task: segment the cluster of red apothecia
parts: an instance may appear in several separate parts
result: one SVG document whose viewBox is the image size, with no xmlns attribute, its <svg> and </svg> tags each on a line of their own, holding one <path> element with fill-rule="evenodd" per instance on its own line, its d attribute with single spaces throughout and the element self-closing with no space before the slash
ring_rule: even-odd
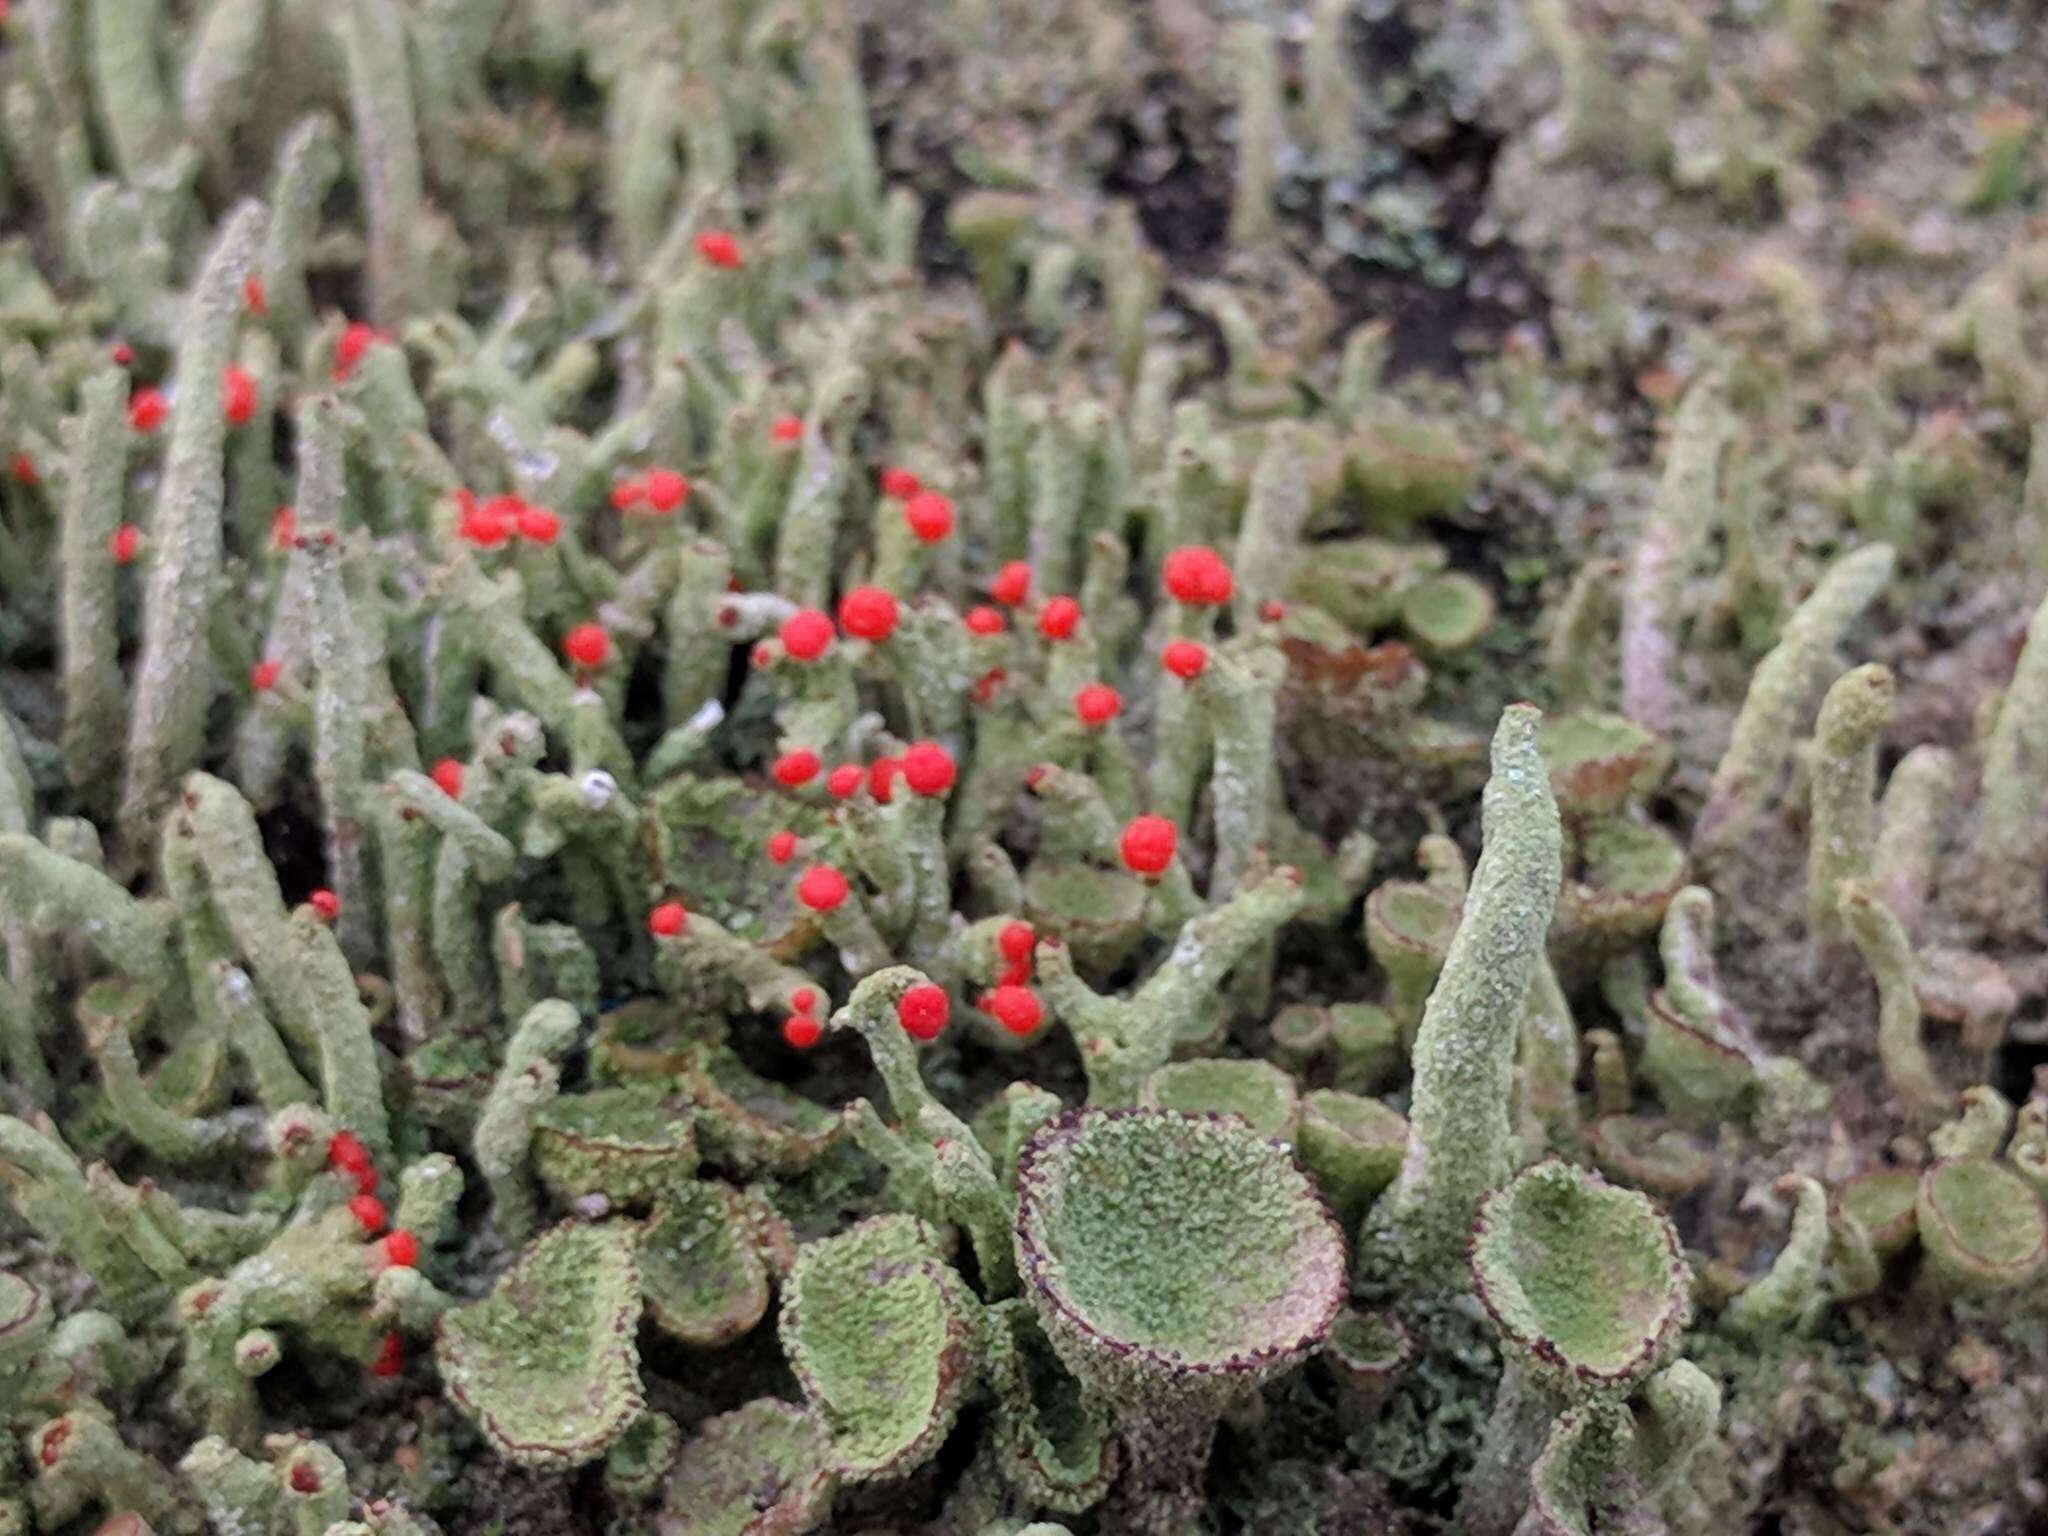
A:
<svg viewBox="0 0 2048 1536">
<path fill-rule="evenodd" d="M 380 1268 L 394 1267 L 411 1268 L 418 1262 L 419 1244 L 415 1234 L 404 1229 L 388 1230 L 388 1215 L 384 1202 L 375 1195 L 380 1179 L 366 1146 L 352 1133 L 342 1130 L 329 1139 L 326 1156 L 327 1166 L 334 1174 L 354 1182 L 357 1192 L 347 1204 L 351 1215 L 368 1238 L 380 1238 L 372 1248 L 372 1261 Z M 403 1338 L 397 1332 L 386 1332 L 370 1368 L 377 1377 L 395 1377 L 405 1365 Z"/>
<path fill-rule="evenodd" d="M 914 794 L 935 798 L 951 791 L 958 767 L 942 744 L 926 741 L 872 761 L 827 767 L 815 749 L 797 746 L 771 762 L 770 775 L 784 790 L 797 791 L 820 779 L 829 797 L 842 802 L 864 792 L 879 804 L 890 804 L 899 778 Z M 837 620 L 819 609 L 801 608 L 782 621 L 777 636 L 784 654 L 800 663 L 823 657 L 842 633 L 873 645 L 888 642 L 900 618 L 898 598 L 884 588 L 864 584 L 846 591 L 838 605 Z M 983 993 L 977 1005 L 1014 1035 L 1029 1036 L 1043 1023 L 1043 1004 L 1030 986 L 1035 934 L 1028 923 L 1014 922 L 1000 936 L 1005 965 L 996 986 Z M 1211 548 L 1187 545 L 1168 554 L 1161 573 L 1170 596 L 1186 606 L 1214 606 L 1229 602 L 1235 585 L 1228 564 Z M 953 533 L 953 504 L 925 488 L 913 472 L 892 466 L 879 476 L 882 492 L 902 503 L 907 526 L 921 540 L 937 542 Z M 1120 833 L 1119 854 L 1127 868 L 1150 882 L 1173 866 L 1179 829 L 1165 816 L 1139 815 Z M 950 999 L 937 984 L 923 983 L 907 992 L 897 1005 L 898 1020 L 913 1038 L 928 1042 L 942 1033 L 950 1016 Z M 612 503 L 623 510 L 647 502 L 660 511 L 678 508 L 688 493 L 688 481 L 667 471 L 652 471 L 641 480 L 621 482 Z M 831 864 L 813 864 L 798 877 L 794 895 L 803 906 L 821 915 L 836 910 L 852 893 L 847 875 Z M 807 1050 L 822 1037 L 815 986 L 795 990 L 781 1034 L 792 1049 Z M 1099 681 L 1078 689 L 1073 702 L 1077 717 L 1090 727 L 1108 724 L 1123 708 L 1118 690 Z M 1042 636 L 1055 643 L 1073 637 L 1082 616 L 1077 600 L 1059 595 L 1040 605 L 1036 625 Z M 1163 647 L 1161 665 L 1175 677 L 1191 682 L 1207 668 L 1208 652 L 1199 642 L 1180 638 Z M 987 585 L 995 602 L 1017 608 L 1029 598 L 1033 575 L 1027 561 L 1004 565 Z M 656 939 L 675 938 L 688 930 L 684 903 L 669 899 L 649 912 L 648 929 Z M 802 846 L 796 832 L 783 828 L 769 837 L 765 855 L 778 867 L 792 863 Z M 564 643 L 574 661 L 596 666 L 608 655 L 608 638 L 594 624 L 585 650 L 573 649 L 579 630 Z M 998 608 L 971 608 L 964 622 L 977 633 L 992 635 L 1006 626 Z M 446 759 L 434 768 L 435 781 L 452 796 L 461 792 L 461 766 Z M 774 659 L 765 648 L 756 654 L 757 665 Z"/>
</svg>

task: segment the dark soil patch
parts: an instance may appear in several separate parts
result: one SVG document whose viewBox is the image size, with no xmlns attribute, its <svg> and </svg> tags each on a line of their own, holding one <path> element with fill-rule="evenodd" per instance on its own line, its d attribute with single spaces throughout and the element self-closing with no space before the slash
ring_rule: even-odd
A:
<svg viewBox="0 0 2048 1536">
<path fill-rule="evenodd" d="M 297 805 L 286 801 L 258 815 L 258 824 L 266 856 L 275 869 L 283 897 L 291 906 L 300 903 L 315 889 L 328 884 L 323 835 L 316 821 Z"/>
</svg>

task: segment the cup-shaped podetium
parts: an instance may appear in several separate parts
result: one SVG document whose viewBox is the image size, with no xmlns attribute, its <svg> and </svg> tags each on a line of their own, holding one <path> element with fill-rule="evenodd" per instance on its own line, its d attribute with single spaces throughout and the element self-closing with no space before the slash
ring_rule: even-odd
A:
<svg viewBox="0 0 2048 1536">
<path fill-rule="evenodd" d="M 1378 1100 L 1332 1089 L 1320 1089 L 1303 1097 L 1294 1135 L 1299 1156 L 1341 1218 L 1348 1224 L 1355 1223 L 1372 1201 L 1397 1175 L 1406 1150 L 1410 1130 L 1406 1118 Z"/>
<path fill-rule="evenodd" d="M 1072 949 L 1076 966 L 1086 975 L 1106 975 L 1127 959 L 1142 938 L 1147 889 L 1143 881 L 1122 870 L 1107 870 L 1079 862 L 1055 862 L 1042 859 L 1033 862 L 1024 876 L 1025 915 L 1040 934 L 1060 939 Z"/>
<path fill-rule="evenodd" d="M 1363 1311 L 1348 1308 L 1337 1318 L 1321 1356 L 1338 1386 L 1346 1423 L 1353 1427 L 1369 1422 L 1413 1361 L 1418 1348 L 1413 1336 L 1391 1309 Z"/>
<path fill-rule="evenodd" d="M 1177 1536 L 1201 1506 L 1200 1483 L 1216 1421 L 1227 1408 L 1320 1347 L 1346 1294 L 1346 1262 L 1340 1233 L 1314 1188 L 1280 1144 L 1261 1137 L 1236 1119 L 1190 1116 L 1167 1110 L 1072 1111 L 1035 1132 L 1020 1158 L 1016 1258 L 1025 1289 L 1058 1356 L 1115 1419 L 1128 1453 L 1128 1469 L 1112 1509 L 1119 1531 Z"/>
<path fill-rule="evenodd" d="M 667 1101 L 658 1089 L 634 1085 L 559 1096 L 535 1114 L 533 1143 L 536 1169 L 552 1193 L 566 1203 L 600 1193 L 617 1206 L 646 1206 L 690 1178 L 698 1162 L 691 1108 Z"/>
<path fill-rule="evenodd" d="M 1690 1315 L 1689 1273 L 1674 1228 L 1647 1196 L 1555 1158 L 1528 1167 L 1480 1204 L 1469 1257 L 1474 1285 L 1511 1359 L 1559 1397 L 1625 1396 L 1659 1366 Z"/>
<path fill-rule="evenodd" d="M 1594 1162 L 1605 1175 L 1667 1200 L 1681 1199 L 1704 1185 L 1713 1173 L 1713 1160 L 1707 1142 L 1659 1117 L 1615 1113 L 1598 1117 L 1585 1129 L 1585 1141 Z"/>
<path fill-rule="evenodd" d="M 1505 1359 L 1502 1380 L 1476 1463 L 1461 1492 L 1456 1523 L 1471 1536 L 1506 1536 L 1529 1505 L 1531 1474 L 1555 1415 L 1572 1403 L 1615 1409 L 1661 1365 L 1691 1315 L 1690 1276 L 1674 1228 L 1645 1194 L 1607 1183 L 1600 1175 L 1553 1158 L 1525 1169 L 1481 1202 L 1473 1231 L 1469 1263 L 1476 1293 L 1500 1336 Z"/>
<path fill-rule="evenodd" d="M 1918 1195 L 1921 1177 L 1919 1170 L 1903 1167 L 1875 1166 L 1851 1177 L 1836 1188 L 1832 1199 L 1843 1215 L 1854 1220 L 1866 1233 L 1875 1255 L 1883 1259 L 1902 1253 L 1915 1242 L 1918 1230 Z"/>
<path fill-rule="evenodd" d="M 2048 1219 L 2040 1198 L 2023 1177 L 2004 1164 L 1987 1158 L 1956 1158 L 1935 1163 L 1920 1176 L 1915 1207 L 1918 1233 L 1925 1260 L 1925 1277 L 1945 1294 L 1996 1292 L 2016 1288 L 2039 1274 L 2048 1258 Z"/>
<path fill-rule="evenodd" d="M 442 1314 L 435 1358 L 450 1397 L 473 1418 L 494 1450 L 519 1465 L 565 1471 L 601 1457 L 643 1412 L 636 1334 L 642 1307 L 638 1226 L 627 1222 L 560 1224 L 535 1240 L 484 1299 Z"/>
<path fill-rule="evenodd" d="M 1293 1135 L 1300 1100 L 1293 1077 L 1271 1063 L 1255 1059 L 1202 1058 L 1165 1064 L 1151 1073 L 1140 1087 L 1139 1102 L 1143 1107 L 1175 1110 L 1188 1114 L 1237 1115 L 1259 1134 L 1282 1138 Z"/>
<path fill-rule="evenodd" d="M 1387 973 L 1390 986 L 1389 1006 L 1406 1033 L 1411 1032 L 1443 966 L 1462 915 L 1462 903 L 1455 893 L 1438 885 L 1415 881 L 1389 881 L 1372 890 L 1365 905 L 1364 934 L 1369 951 Z"/>
<path fill-rule="evenodd" d="M 1579 712 L 1547 716 L 1540 729 L 1538 745 L 1550 777 L 1553 794 L 1563 814 L 1569 817 L 1610 816 L 1656 787 L 1668 770 L 1672 755 L 1669 745 L 1656 735 L 1622 716 L 1596 712 Z"/>
<path fill-rule="evenodd" d="M 1640 1067 L 1674 1121 L 1689 1129 L 1710 1130 L 1724 1119 L 1740 1115 L 1756 1093 L 1757 1061 L 1747 1042 L 1715 1018 L 1687 1017 L 1665 988 L 1651 994 Z"/>
<path fill-rule="evenodd" d="M 1400 617 L 1403 628 L 1426 652 L 1441 655 L 1464 650 L 1477 643 L 1491 627 L 1496 615 L 1496 603 L 1486 587 L 1470 576 L 1459 572 L 1443 572 L 1418 582 L 1402 596 Z"/>
<path fill-rule="evenodd" d="M 784 1352 L 829 1440 L 825 1461 L 836 1478 L 850 1483 L 906 1476 L 936 1453 L 951 1429 L 973 1376 L 972 1346 L 979 1321 L 974 1298 L 941 1255 L 937 1233 L 910 1215 L 892 1214 L 870 1218 L 845 1232 L 801 1246 L 784 1286 L 779 1329 Z"/>
<path fill-rule="evenodd" d="M 1559 965 L 1574 973 L 1657 932 L 1672 899 L 1685 887 L 1688 870 L 1686 851 L 1669 833 L 1652 824 L 1615 816 L 1592 820 L 1576 829 L 1551 931 L 1552 946 Z"/>
<path fill-rule="evenodd" d="M 714 1348 L 746 1333 L 764 1317 L 770 1300 L 770 1265 L 750 1227 L 743 1195 L 716 1181 L 694 1180 L 681 1184 L 661 1202 L 643 1228 L 639 1253 L 643 1297 L 649 1317 L 669 1336 L 698 1348 Z"/>
<path fill-rule="evenodd" d="M 829 1466 L 829 1436 L 815 1414 L 806 1408 L 775 1398 L 762 1398 L 699 1424 L 692 1439 L 684 1445 L 666 1478 L 663 1506 L 653 1525 L 656 1536 L 800 1536 L 818 1528 L 828 1517 L 837 1482 Z"/>
</svg>

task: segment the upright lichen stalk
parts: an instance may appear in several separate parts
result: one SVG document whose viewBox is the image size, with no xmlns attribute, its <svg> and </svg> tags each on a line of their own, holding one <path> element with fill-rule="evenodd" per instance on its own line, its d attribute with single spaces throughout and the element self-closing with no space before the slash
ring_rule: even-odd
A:
<svg viewBox="0 0 2048 1536">
<path fill-rule="evenodd" d="M 1415 1043 L 1409 1144 L 1399 1177 L 1370 1213 L 1360 1236 L 1361 1254 L 1403 1275 L 1418 1292 L 1459 1286 L 1465 1239 L 1480 1198 L 1505 1182 L 1515 1163 L 1515 1141 L 1510 1115 L 1514 1066 L 1526 995 L 1541 958 L 1562 875 L 1562 833 L 1547 770 L 1536 746 L 1540 712 L 1526 704 L 1507 708 L 1492 740 L 1492 772 L 1482 799 L 1482 850 L 1443 972 L 1425 1008 Z"/>
</svg>

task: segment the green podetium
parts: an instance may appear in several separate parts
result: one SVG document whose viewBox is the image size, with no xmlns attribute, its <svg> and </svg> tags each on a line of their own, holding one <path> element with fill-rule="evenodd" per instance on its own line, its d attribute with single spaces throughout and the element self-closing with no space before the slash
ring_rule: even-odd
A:
<svg viewBox="0 0 2048 1536">
<path fill-rule="evenodd" d="M 2048 1217 L 2041 1200 L 2023 1176 L 2004 1163 L 1985 1157 L 1959 1157 L 1936 1162 L 1921 1175 L 1916 1200 L 1917 1229 L 1925 1259 L 1922 1278 L 1933 1294 L 1948 1296 L 2018 1290 L 2033 1280 L 2048 1262 Z"/>
<path fill-rule="evenodd" d="M 1512 1082 L 1526 995 L 1540 962 L 1562 875 L 1562 835 L 1549 775 L 1537 747 L 1540 711 L 1520 703 L 1505 710 L 1492 744 L 1492 773 L 1482 799 L 1482 851 L 1442 973 L 1426 1005 L 1413 1047 L 1415 1074 L 1407 1151 L 1400 1174 L 1370 1213 L 1361 1235 L 1360 1248 L 1407 1277 L 1408 1286 L 1424 1291 L 1462 1288 L 1462 1248 L 1480 1198 L 1505 1182 L 1515 1163 L 1516 1140 L 1511 1122 Z"/>
<path fill-rule="evenodd" d="M 980 1306 L 940 1254 L 938 1233 L 915 1217 L 895 1214 L 874 1217 L 838 1235 L 801 1247 L 785 1284 L 779 1329 L 784 1352 L 828 1438 L 823 1461 L 835 1479 L 854 1482 L 903 1477 L 934 1456 L 950 1430 L 975 1376 Z"/>
<path fill-rule="evenodd" d="M 949 1007 L 944 992 L 913 968 L 897 966 L 874 972 L 856 986 L 846 1005 L 832 1017 L 833 1028 L 857 1031 L 865 1041 L 900 1122 L 892 1133 L 871 1114 L 863 1114 L 854 1127 L 864 1146 L 887 1166 L 906 1174 L 929 1195 L 931 1204 L 968 1232 L 981 1268 L 984 1287 L 995 1296 L 1013 1290 L 1008 1241 L 1009 1203 L 996 1178 L 992 1162 L 965 1122 L 939 1102 L 923 1082 L 909 1026 L 920 1009 L 932 1010 L 942 1022 Z"/>
<path fill-rule="evenodd" d="M 1212 1022 L 1220 985 L 1229 972 L 1299 911 L 1304 898 L 1298 871 L 1284 867 L 1238 889 L 1228 900 L 1185 921 L 1164 962 L 1128 998 L 1098 993 L 1080 977 L 1070 945 L 1042 938 L 1036 952 L 1040 986 L 1050 1011 L 1073 1035 L 1089 1080 L 1089 1103 L 1105 1107 L 1134 1104 L 1142 1080 L 1169 1060 L 1179 1035 Z"/>
<path fill-rule="evenodd" d="M 1217 1419 L 1313 1351 L 1327 1335 L 1346 1292 L 1344 1247 L 1333 1220 L 1284 1149 L 1233 1121 L 1158 1110 L 1070 1111 L 1039 1129 L 1026 1145 L 1018 1170 L 1017 1263 L 1025 1291 L 1061 1361 L 1116 1423 L 1130 1464 L 1104 1520 L 1134 1536 L 1179 1536 L 1201 1507 L 1200 1481 Z"/>
<path fill-rule="evenodd" d="M 1529 1481 L 1551 1420 L 1568 1405 L 1579 1404 L 1596 1413 L 1615 1413 L 1664 1363 L 1691 1315 L 1690 1276 L 1674 1229 L 1645 1195 L 1608 1184 L 1598 1176 L 1553 1158 L 1528 1168 L 1483 1202 L 1473 1230 L 1469 1263 L 1473 1288 L 1500 1336 L 1505 1358 L 1501 1385 L 1473 1473 L 1461 1492 L 1457 1524 L 1469 1536 L 1507 1536 L 1529 1501 Z"/>
<path fill-rule="evenodd" d="M 444 1313 L 434 1355 L 449 1397 L 473 1418 L 495 1452 L 520 1465 L 565 1471 L 595 1460 L 635 1423 L 643 1411 L 635 1329 L 643 1306 L 637 1254 L 640 1233 L 632 1223 L 564 1224 L 537 1237 L 482 1301 Z"/>
<path fill-rule="evenodd" d="M 1716 768 L 1705 804 L 1694 827 L 1693 846 L 1701 854 L 1724 851 L 1737 843 L 1773 795 L 1802 711 L 1831 654 L 1851 625 L 1889 583 L 1895 564 L 1895 552 L 1887 544 L 1872 544 L 1837 558 L 1785 625 L 1776 646 L 1757 664 L 1727 749 Z"/>
<path fill-rule="evenodd" d="M 2048 798 L 2048 599 L 2033 614 L 2022 651 L 1984 750 L 1983 776 L 1977 823 L 1970 845 L 1964 890 L 1974 910 L 2011 933 L 2026 933 L 2039 923 L 2043 908 L 2042 860 L 2048 844 L 2042 833 L 2044 798 Z"/>
<path fill-rule="evenodd" d="M 1871 663 L 1846 673 L 1831 686 L 1823 701 L 1814 734 L 1815 753 L 1811 768 L 1807 915 L 1809 940 L 1817 949 L 1841 939 L 1842 930 L 1837 907 L 1841 882 L 1866 876 L 1870 870 L 1875 834 L 1875 799 L 1878 737 L 1891 719 L 1895 687 L 1890 669 Z"/>
<path fill-rule="evenodd" d="M 151 565 L 143 605 L 142 649 L 133 687 L 120 821 L 126 845 L 136 853 L 154 846 L 180 777 L 201 761 L 214 673 L 200 662 L 222 562 L 225 421 L 210 381 L 220 378 L 232 355 L 234 330 L 267 219 L 262 205 L 247 201 L 230 216 L 209 253 L 185 303 L 177 370 L 192 386 L 179 391 L 170 421 L 168 454 L 151 526 L 157 554 Z"/>
<path fill-rule="evenodd" d="M 839 1479 L 829 1467 L 828 1436 L 815 1412 L 777 1398 L 761 1398 L 699 1424 L 692 1439 L 682 1447 L 665 1481 L 663 1508 L 654 1525 L 656 1536 L 797 1536 L 817 1529 L 827 1518 Z"/>
<path fill-rule="evenodd" d="M 1679 642 L 1679 604 L 1688 565 L 1713 525 L 1722 457 L 1735 432 L 1736 420 L 1729 407 L 1727 379 L 1718 373 L 1708 373 L 1689 389 L 1676 415 L 1670 451 L 1653 509 L 1635 549 L 1623 593 L 1621 632 L 1621 687 L 1624 713 L 1652 731 L 1669 731 L 1675 715 L 1678 689 L 1673 673 Z"/>
</svg>

